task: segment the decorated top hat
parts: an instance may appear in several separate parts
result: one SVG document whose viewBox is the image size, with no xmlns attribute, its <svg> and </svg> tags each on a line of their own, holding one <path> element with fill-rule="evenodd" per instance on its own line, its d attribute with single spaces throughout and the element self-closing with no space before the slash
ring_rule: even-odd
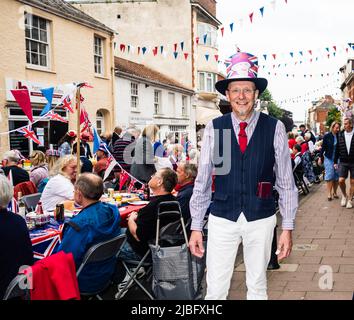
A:
<svg viewBox="0 0 354 320">
<path fill-rule="evenodd" d="M 252 54 L 241 52 L 237 52 L 237 53 L 228 58 L 225 62 L 227 70 L 227 79 L 219 81 L 215 84 L 215 88 L 223 95 L 226 95 L 225 92 L 227 89 L 230 82 L 237 81 L 250 81 L 254 83 L 256 87 L 260 94 L 266 89 L 268 82 L 265 78 L 257 78 L 258 70 L 258 58 Z"/>
</svg>

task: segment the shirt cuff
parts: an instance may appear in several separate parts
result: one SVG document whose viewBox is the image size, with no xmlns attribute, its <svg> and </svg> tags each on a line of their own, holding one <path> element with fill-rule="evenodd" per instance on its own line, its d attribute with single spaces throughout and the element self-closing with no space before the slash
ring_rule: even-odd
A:
<svg viewBox="0 0 354 320">
<path fill-rule="evenodd" d="M 201 220 L 192 219 L 191 228 L 189 228 L 193 231 L 202 231 L 203 229 L 204 222 L 205 221 Z"/>
<path fill-rule="evenodd" d="M 283 220 L 282 223 L 282 229 L 285 230 L 294 230 L 294 225 L 295 227 L 294 220 L 295 219 L 286 219 L 288 220 Z"/>
</svg>

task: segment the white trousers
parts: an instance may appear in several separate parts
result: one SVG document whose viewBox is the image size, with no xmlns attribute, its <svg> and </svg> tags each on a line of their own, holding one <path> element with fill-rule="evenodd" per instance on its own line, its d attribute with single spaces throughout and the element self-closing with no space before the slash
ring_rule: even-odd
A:
<svg viewBox="0 0 354 320">
<path fill-rule="evenodd" d="M 246 271 L 247 300 L 268 300 L 266 271 L 270 259 L 273 236 L 276 223 L 276 215 L 266 218 L 254 221 L 248 222 L 242 212 L 237 221 L 235 222 L 209 214 L 208 229 L 207 254 L 206 258 L 207 268 L 207 289 L 206 300 L 225 300 L 228 294 L 231 279 L 233 274 L 235 261 L 239 244 L 243 242 L 243 252 Z"/>
</svg>

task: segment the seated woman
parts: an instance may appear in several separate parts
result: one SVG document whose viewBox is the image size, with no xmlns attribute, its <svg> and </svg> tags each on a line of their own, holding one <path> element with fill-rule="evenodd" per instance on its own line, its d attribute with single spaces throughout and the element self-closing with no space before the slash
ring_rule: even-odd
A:
<svg viewBox="0 0 354 320">
<path fill-rule="evenodd" d="M 74 184 L 76 179 L 77 169 L 77 161 L 76 157 L 72 155 L 68 155 L 60 158 L 57 163 L 53 171 L 53 176 L 48 182 L 43 192 L 40 200 L 42 203 L 44 211 L 54 211 L 56 204 L 57 204 L 65 200 L 70 200 L 74 198 Z"/>
<path fill-rule="evenodd" d="M 49 176 L 48 169 L 45 158 L 45 154 L 42 151 L 36 150 L 31 153 L 30 158 L 29 156 L 32 166 L 32 168 L 30 172 L 30 181 L 32 181 L 38 189 L 38 187 L 43 180 Z"/>
<path fill-rule="evenodd" d="M 21 266 L 29 265 L 33 265 L 33 254 L 31 241 L 25 220 L 21 216 L 8 211 L 7 206 L 13 196 L 13 189 L 8 180 L 5 176 L 0 175 L 0 253 L 0 299 L 2 299 L 5 293 L 7 287 L 11 281 L 17 274 Z"/>
</svg>

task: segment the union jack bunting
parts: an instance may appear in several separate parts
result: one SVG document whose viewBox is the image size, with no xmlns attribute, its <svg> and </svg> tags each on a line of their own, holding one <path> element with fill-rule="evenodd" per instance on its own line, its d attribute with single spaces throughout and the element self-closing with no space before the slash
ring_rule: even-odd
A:
<svg viewBox="0 0 354 320">
<path fill-rule="evenodd" d="M 143 190 L 145 189 L 145 185 L 140 182 L 132 177 L 131 178 L 128 188 L 128 192 L 138 191 L 139 190 Z M 137 189 L 135 186 L 135 183 L 138 182 L 142 185 L 141 188 Z"/>
<path fill-rule="evenodd" d="M 46 114 L 46 118 L 49 118 L 51 120 L 58 121 L 66 123 L 68 123 L 68 120 L 67 120 L 59 115 L 60 114 L 57 114 L 52 111 L 51 111 Z"/>
<path fill-rule="evenodd" d="M 113 156 L 112 154 L 108 153 L 109 155 L 107 163 L 107 168 L 106 168 L 103 180 L 104 182 L 107 179 L 111 172 L 117 164 L 117 162 Z"/>
<path fill-rule="evenodd" d="M 42 144 L 38 139 L 34 132 L 31 128 L 31 126 L 27 126 L 27 127 L 22 128 L 18 130 L 17 131 L 23 134 L 26 138 L 30 139 L 34 142 L 39 145 L 43 145 Z"/>
<path fill-rule="evenodd" d="M 129 175 L 126 171 L 122 169 L 120 173 L 119 174 L 119 191 L 121 191 L 123 187 L 128 180 L 129 179 Z"/>
<path fill-rule="evenodd" d="M 67 109 L 69 112 L 74 113 L 74 111 L 71 104 L 71 99 L 68 97 L 66 97 L 60 105 L 62 107 L 65 109 Z"/>
</svg>

